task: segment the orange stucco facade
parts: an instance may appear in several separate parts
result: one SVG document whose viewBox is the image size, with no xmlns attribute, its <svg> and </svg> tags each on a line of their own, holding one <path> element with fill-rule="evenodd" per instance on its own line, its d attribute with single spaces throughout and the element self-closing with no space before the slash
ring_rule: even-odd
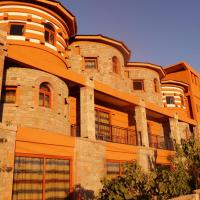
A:
<svg viewBox="0 0 200 200">
<path fill-rule="evenodd" d="M 18 199 L 23 192 L 19 193 L 18 184 L 24 180 L 18 180 L 17 170 L 22 169 L 26 162 L 37 163 L 34 159 L 39 159 L 43 164 L 43 176 L 37 198 L 44 200 L 49 195 L 56 199 L 53 189 L 45 190 L 55 178 L 47 179 L 49 173 L 47 169 L 49 160 L 53 163 L 64 162 L 70 167 L 61 175 L 68 176 L 66 189 L 60 190 L 60 197 L 64 199 L 69 195 L 76 200 L 76 189 L 79 185 L 86 190 L 97 193 L 101 186 L 100 180 L 110 172 L 107 166 L 111 163 L 121 163 L 133 160 L 138 162 L 143 168 L 148 169 L 150 165 L 149 160 L 156 165 L 170 165 L 168 157 L 174 155 L 174 143 L 181 143 L 181 139 L 187 140 L 191 135 L 200 140 L 200 75 L 185 62 L 181 62 L 167 67 L 148 63 L 130 62 L 130 56 L 131 52 L 125 44 L 102 35 L 77 35 L 76 18 L 59 1 L 41 0 L 32 1 L 4 0 L 0 2 L 0 83 L 1 87 L 0 126 L 0 153 L 3 159 L 0 163 L 0 175 L 3 181 L 0 185 L 0 194 L 3 200 Z M 31 185 L 25 186 L 24 193 L 30 191 Z M 23 164 L 19 165 L 20 159 L 24 159 Z M 11 184 L 10 188 L 6 189 L 6 184 Z M 30 184 L 28 178 L 25 183 Z"/>
</svg>

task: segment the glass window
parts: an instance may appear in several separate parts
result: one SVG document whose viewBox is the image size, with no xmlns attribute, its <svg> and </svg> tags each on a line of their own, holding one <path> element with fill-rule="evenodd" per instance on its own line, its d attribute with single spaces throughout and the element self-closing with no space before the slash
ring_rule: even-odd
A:
<svg viewBox="0 0 200 200">
<path fill-rule="evenodd" d="M 16 23 L 11 23 L 10 26 L 10 35 L 16 35 L 20 36 L 24 35 L 24 24 Z"/>
<path fill-rule="evenodd" d="M 136 90 L 144 90 L 144 81 L 142 80 L 133 80 L 133 89 Z"/>
<path fill-rule="evenodd" d="M 111 140 L 111 134 L 110 130 L 111 132 L 110 119 L 110 114 L 107 112 L 106 112 L 96 109 L 95 112 L 95 126 L 96 134 L 96 138 L 100 140 L 109 141 Z"/>
<path fill-rule="evenodd" d="M 4 103 L 9 103 L 13 104 L 16 103 L 16 93 L 17 87 L 15 87 L 9 86 L 11 87 L 6 86 L 3 90 L 2 97 Z"/>
<path fill-rule="evenodd" d="M 26 157 L 16 156 L 15 159 L 14 173 L 13 188 L 13 200 L 20 200 L 18 199 L 28 200 L 43 199 L 43 194 L 45 195 L 45 199 L 68 199 L 69 194 L 70 190 L 70 160 L 59 159 L 53 158 L 42 158 Z"/>
<path fill-rule="evenodd" d="M 166 96 L 166 100 L 167 104 L 175 104 L 175 101 L 174 96 Z"/>
<path fill-rule="evenodd" d="M 45 42 L 47 42 L 53 45 L 55 44 L 55 30 L 53 26 L 54 25 L 49 24 L 51 23 L 47 23 L 44 25 L 45 31 Z"/>
<path fill-rule="evenodd" d="M 50 108 L 51 106 L 51 91 L 49 87 L 48 83 L 43 83 L 40 85 L 39 94 L 39 106 Z"/>
<path fill-rule="evenodd" d="M 97 58 L 85 58 L 85 68 L 88 69 L 97 69 Z"/>
</svg>

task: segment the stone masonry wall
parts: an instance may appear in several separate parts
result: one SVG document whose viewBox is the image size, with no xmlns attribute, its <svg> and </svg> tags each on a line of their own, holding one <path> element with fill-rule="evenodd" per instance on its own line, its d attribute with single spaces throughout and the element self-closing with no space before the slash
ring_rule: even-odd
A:
<svg viewBox="0 0 200 200">
<path fill-rule="evenodd" d="M 148 101 L 156 104 L 160 106 L 163 106 L 162 100 L 161 87 L 161 85 L 158 92 L 155 92 L 154 81 L 154 79 L 157 79 L 160 83 L 159 79 L 160 80 L 159 74 L 155 71 L 154 70 L 140 67 L 133 67 L 128 69 L 130 79 L 140 79 L 144 80 L 144 91 L 134 90 L 132 89 L 133 94 L 142 98 Z"/>
<path fill-rule="evenodd" d="M 11 200 L 12 198 L 12 184 L 13 180 L 14 162 L 15 140 L 16 136 L 16 127 L 8 124 L 0 124 L 0 199 L 3 200 Z"/>
<path fill-rule="evenodd" d="M 104 142 L 99 141 L 89 140 L 85 138 L 77 138 L 76 141 L 75 152 L 76 150 L 75 157 L 75 170 L 76 168 L 75 175 L 75 187 L 79 185 L 85 190 L 93 192 L 96 194 L 101 187 L 101 182 L 100 184 L 101 179 L 105 176 L 105 146 Z"/>
<path fill-rule="evenodd" d="M 131 80 L 130 80 L 124 76 L 124 60 L 123 56 L 120 51 L 119 51 L 115 48 L 111 46 L 100 43 L 90 42 L 75 42 L 70 46 L 71 50 L 69 54 L 69 64 L 71 68 L 71 70 L 73 70 L 82 74 L 83 74 L 88 77 L 93 77 L 93 79 L 99 81 L 112 87 L 119 90 L 126 92 L 131 92 L 132 87 Z M 85 69 L 84 66 L 84 57 L 96 57 L 97 59 L 98 65 L 98 69 Z M 120 72 L 121 73 L 117 74 L 113 72 L 112 61 L 112 57 L 113 57 L 115 56 L 119 59 L 120 63 Z M 79 50 L 75 49 L 79 47 Z"/>
<path fill-rule="evenodd" d="M 68 101 L 68 88 L 65 82 L 53 75 L 37 70 L 27 68 L 9 67 L 6 73 L 6 80 L 5 84 L 9 86 L 17 86 L 17 97 L 16 104 L 12 104 L 4 103 L 2 106 L 3 112 L 2 117 L 2 121 L 7 123 L 14 124 L 25 127 L 37 128 L 68 135 L 70 135 L 69 114 L 68 104 L 65 104 L 65 101 Z M 44 82 L 49 82 L 52 95 L 52 108 L 47 108 L 39 106 L 39 85 Z"/>
</svg>

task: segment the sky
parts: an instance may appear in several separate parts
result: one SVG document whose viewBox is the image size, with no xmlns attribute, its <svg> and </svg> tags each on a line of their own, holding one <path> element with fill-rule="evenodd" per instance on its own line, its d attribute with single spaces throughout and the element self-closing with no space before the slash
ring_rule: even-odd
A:
<svg viewBox="0 0 200 200">
<path fill-rule="evenodd" d="M 78 34 L 101 34 L 124 42 L 132 52 L 130 61 L 139 62 L 149 62 L 163 66 L 168 66 L 181 61 L 186 61 L 194 68 L 200 72 L 200 0 L 60 0 L 76 18 L 78 27 Z"/>
</svg>

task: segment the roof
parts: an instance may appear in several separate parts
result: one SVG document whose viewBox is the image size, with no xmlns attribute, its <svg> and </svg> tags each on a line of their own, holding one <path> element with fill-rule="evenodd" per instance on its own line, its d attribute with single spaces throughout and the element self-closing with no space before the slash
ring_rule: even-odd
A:
<svg viewBox="0 0 200 200">
<path fill-rule="evenodd" d="M 175 85 L 179 87 L 184 88 L 187 93 L 189 85 L 183 82 L 174 80 L 163 80 L 161 81 L 162 85 L 166 85 L 164 84 L 169 85 Z"/>
<path fill-rule="evenodd" d="M 200 74 L 190 66 L 187 62 L 183 61 L 182 61 L 180 62 L 179 62 L 175 64 L 168 66 L 164 67 L 164 70 L 166 73 L 167 74 L 183 70 L 189 70 L 195 74 L 195 75 L 200 76 Z"/>
<path fill-rule="evenodd" d="M 107 44 L 114 47 L 120 51 L 123 55 L 127 62 L 130 58 L 131 52 L 125 44 L 121 41 L 116 40 L 100 34 L 97 35 L 77 35 L 73 38 L 71 38 L 71 42 L 80 41 L 87 41 L 98 42 L 102 43 Z"/>
<path fill-rule="evenodd" d="M 153 70 L 159 73 L 160 78 L 163 78 L 165 75 L 165 73 L 162 67 L 158 65 L 146 62 L 129 62 L 126 67 L 137 67 L 148 68 Z"/>
<path fill-rule="evenodd" d="M 39 5 L 45 8 L 47 8 L 54 12 L 54 13 L 59 15 L 61 19 L 63 19 L 70 28 L 69 31 L 69 35 L 72 36 L 76 34 L 77 32 L 77 27 L 76 18 L 61 2 L 57 0 L 31 0 L 33 1 L 27 0 L 5 0 L 5 2 L 12 2 L 25 3 L 29 3 Z M 0 2 L 3 3 L 4 1 L 4 0 Z"/>
</svg>

